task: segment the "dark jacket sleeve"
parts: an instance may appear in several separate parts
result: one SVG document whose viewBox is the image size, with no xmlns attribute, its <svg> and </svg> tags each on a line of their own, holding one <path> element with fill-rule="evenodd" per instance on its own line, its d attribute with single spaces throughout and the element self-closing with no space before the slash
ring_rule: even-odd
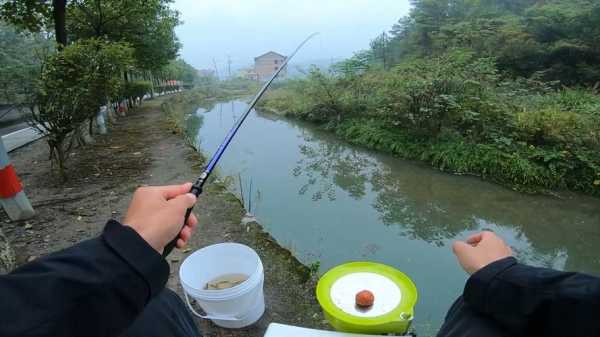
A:
<svg viewBox="0 0 600 337">
<path fill-rule="evenodd" d="M 115 221 L 110 221 L 99 238 L 88 240 L 67 249 L 36 260 L 17 269 L 8 275 L 0 276 L 0 336 L 6 337 L 15 336 L 109 336 L 114 337 L 131 324 L 152 297 L 163 289 L 169 274 L 169 267 L 165 260 L 132 229 L 122 225 Z"/>
<path fill-rule="evenodd" d="M 569 272 L 559 272 L 551 269 L 531 267 L 519 263 L 511 257 L 490 264 L 471 276 L 466 285 L 463 298 L 474 309 L 491 317 L 510 331 L 514 336 L 583 336 L 587 337 L 600 336 L 600 279 L 589 275 Z"/>
</svg>

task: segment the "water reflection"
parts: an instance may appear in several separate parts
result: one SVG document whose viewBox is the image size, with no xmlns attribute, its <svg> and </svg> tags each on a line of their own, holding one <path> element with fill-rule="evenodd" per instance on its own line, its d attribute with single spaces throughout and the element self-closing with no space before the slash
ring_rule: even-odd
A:
<svg viewBox="0 0 600 337">
<path fill-rule="evenodd" d="M 323 195 L 327 195 L 328 199 L 331 201 L 335 200 L 336 193 L 334 185 L 347 192 L 353 199 L 358 200 L 362 199 L 366 193 L 366 184 L 369 176 L 369 172 L 375 163 L 369 160 L 367 157 L 359 155 L 356 151 L 348 150 L 341 144 L 334 143 L 318 142 L 305 135 L 304 142 L 306 143 L 299 146 L 299 151 L 303 157 L 297 161 L 296 166 L 293 170 L 293 176 L 303 179 L 307 181 L 298 191 L 302 195 L 308 192 L 312 193 L 312 199 L 316 201 L 321 199 Z"/>
<path fill-rule="evenodd" d="M 179 119 L 179 121 L 183 127 L 183 133 L 186 141 L 196 148 L 200 145 L 197 140 L 197 135 L 202 127 L 204 120 L 204 115 L 201 113 L 214 109 L 215 103 L 208 102 L 199 107 L 198 104 L 186 104 L 174 105 L 178 109 L 182 109 L 179 111 L 175 111 L 174 118 Z"/>
<path fill-rule="evenodd" d="M 202 115 L 196 114 L 195 113 L 187 116 L 185 123 L 185 135 L 193 135 L 187 137 L 192 145 L 198 148 L 197 137 L 194 136 L 197 135 L 199 131 L 202 127 L 204 119 Z"/>
<path fill-rule="evenodd" d="M 299 145 L 299 152 L 302 156 L 293 171 L 293 176 L 306 182 L 298 192 L 302 195 L 309 193 L 314 201 L 320 201 L 323 195 L 327 195 L 330 201 L 335 200 L 336 187 L 348 193 L 350 197 L 358 200 L 364 198 L 368 191 L 375 195 L 372 205 L 385 225 L 401 227 L 401 235 L 428 242 L 437 246 L 444 246 L 454 239 L 463 238 L 471 231 L 485 229 L 494 230 L 501 233 L 511 244 L 521 260 L 537 265 L 600 274 L 600 217 L 599 200 L 567 193 L 562 199 L 554 197 L 523 195 L 495 185 L 482 182 L 475 178 L 447 175 L 416 164 L 410 163 L 362 149 L 356 149 L 320 131 L 303 129 L 303 143 Z"/>
<path fill-rule="evenodd" d="M 309 263 L 319 260 L 323 271 L 344 262 L 367 259 L 395 266 L 412 277 L 419 289 L 419 302 L 416 309 L 419 325 L 439 326 L 448 307 L 464 287 L 466 275 L 459 267 L 449 248 L 452 240 L 464 238 L 475 230 L 491 229 L 506 239 L 522 261 L 537 265 L 600 274 L 600 200 L 574 195 L 565 195 L 563 199 L 523 195 L 475 178 L 448 175 L 421 165 L 353 146 L 311 125 L 253 111 L 216 168 L 222 177 L 230 176 L 237 182 L 239 174 L 245 183 L 244 192 L 248 194 L 248 181 L 253 180 L 254 191 L 260 191 L 259 209 L 253 208 L 260 223 L 282 244 L 291 249 L 301 261 Z M 199 109 L 195 114 L 202 117 L 201 121 L 190 120 L 190 131 L 206 155 L 212 155 L 233 123 L 246 107 L 246 102 L 235 101 L 218 104 L 210 109 Z"/>
</svg>

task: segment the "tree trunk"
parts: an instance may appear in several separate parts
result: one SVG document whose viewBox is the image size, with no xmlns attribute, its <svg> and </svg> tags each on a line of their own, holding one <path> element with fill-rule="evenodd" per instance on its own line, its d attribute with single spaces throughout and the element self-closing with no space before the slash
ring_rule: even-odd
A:
<svg viewBox="0 0 600 337">
<path fill-rule="evenodd" d="M 54 146 L 49 142 L 48 141 L 49 151 L 49 159 L 51 162 L 51 164 L 52 166 L 55 159 L 55 157 Z"/>
<path fill-rule="evenodd" d="M 81 123 L 77 128 L 75 128 L 70 138 L 75 140 L 76 144 L 80 147 L 90 144 L 94 142 L 94 140 L 90 133 L 88 132 L 88 128 L 85 123 Z M 65 151 L 69 153 L 70 150 Z"/>
<path fill-rule="evenodd" d="M 65 155 L 63 147 L 63 143 L 56 145 L 56 149 L 58 156 L 59 174 L 62 181 L 65 182 L 67 179 L 67 177 L 65 169 Z"/>
<path fill-rule="evenodd" d="M 90 117 L 89 122 L 89 129 L 88 131 L 90 136 L 93 136 L 94 132 L 93 128 L 94 130 L 93 123 L 94 117 Z"/>
<path fill-rule="evenodd" d="M 61 50 L 67 45 L 66 20 L 66 0 L 53 0 L 53 16 L 55 28 L 55 33 L 56 41 L 58 44 L 58 49 Z"/>
</svg>

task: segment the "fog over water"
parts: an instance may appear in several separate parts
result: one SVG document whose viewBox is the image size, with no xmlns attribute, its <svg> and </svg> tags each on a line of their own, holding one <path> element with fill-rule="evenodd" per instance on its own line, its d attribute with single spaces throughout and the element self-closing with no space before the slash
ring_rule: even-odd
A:
<svg viewBox="0 0 600 337">
<path fill-rule="evenodd" d="M 175 30 L 183 46 L 180 54 L 188 62 L 197 68 L 213 68 L 213 57 L 221 73 L 226 73 L 228 56 L 231 57 L 232 69 L 238 69 L 252 64 L 254 57 L 271 50 L 286 54 L 291 52 L 299 42 L 312 32 L 322 33 L 296 56 L 295 62 L 300 64 L 349 57 L 356 51 L 367 48 L 374 37 L 389 29 L 401 17 L 409 12 L 409 0 L 329 0 L 325 1 L 311 0 L 296 1 L 274 0 L 176 0 L 173 7 L 181 12 L 181 19 L 185 22 Z"/>
</svg>

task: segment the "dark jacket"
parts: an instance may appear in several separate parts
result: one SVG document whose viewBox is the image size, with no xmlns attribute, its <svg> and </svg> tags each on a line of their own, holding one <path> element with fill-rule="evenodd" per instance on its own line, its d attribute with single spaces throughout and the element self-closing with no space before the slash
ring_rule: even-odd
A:
<svg viewBox="0 0 600 337">
<path fill-rule="evenodd" d="M 25 265 L 11 273 L 0 277 L 0 337 L 25 336 L 118 336 L 142 311 L 147 303 L 163 289 L 169 274 L 169 267 L 165 260 L 133 230 L 111 220 L 99 238 L 86 241 L 60 252 L 52 254 Z M 465 287 L 464 300 L 473 309 L 492 318 L 515 336 L 600 336 L 600 279 L 578 273 L 566 273 L 518 264 L 515 258 L 507 258 L 491 264 L 471 276 Z"/>
<path fill-rule="evenodd" d="M 36 260 L 21 267 L 7 275 L 0 276 L 0 337 L 48 336 L 57 337 L 82 336 L 118 336 L 142 311 L 147 303 L 164 288 L 169 274 L 169 266 L 162 256 L 145 242 L 134 230 L 115 221 L 109 221 L 100 237 L 83 242 L 72 247 Z"/>
<path fill-rule="evenodd" d="M 490 264 L 471 276 L 464 289 L 464 300 L 472 309 L 491 318 L 509 332 L 513 336 L 535 336 L 588 337 L 600 336 L 600 279 L 587 275 L 569 272 L 561 272 L 519 264 L 515 258 L 510 257 Z"/>
</svg>

